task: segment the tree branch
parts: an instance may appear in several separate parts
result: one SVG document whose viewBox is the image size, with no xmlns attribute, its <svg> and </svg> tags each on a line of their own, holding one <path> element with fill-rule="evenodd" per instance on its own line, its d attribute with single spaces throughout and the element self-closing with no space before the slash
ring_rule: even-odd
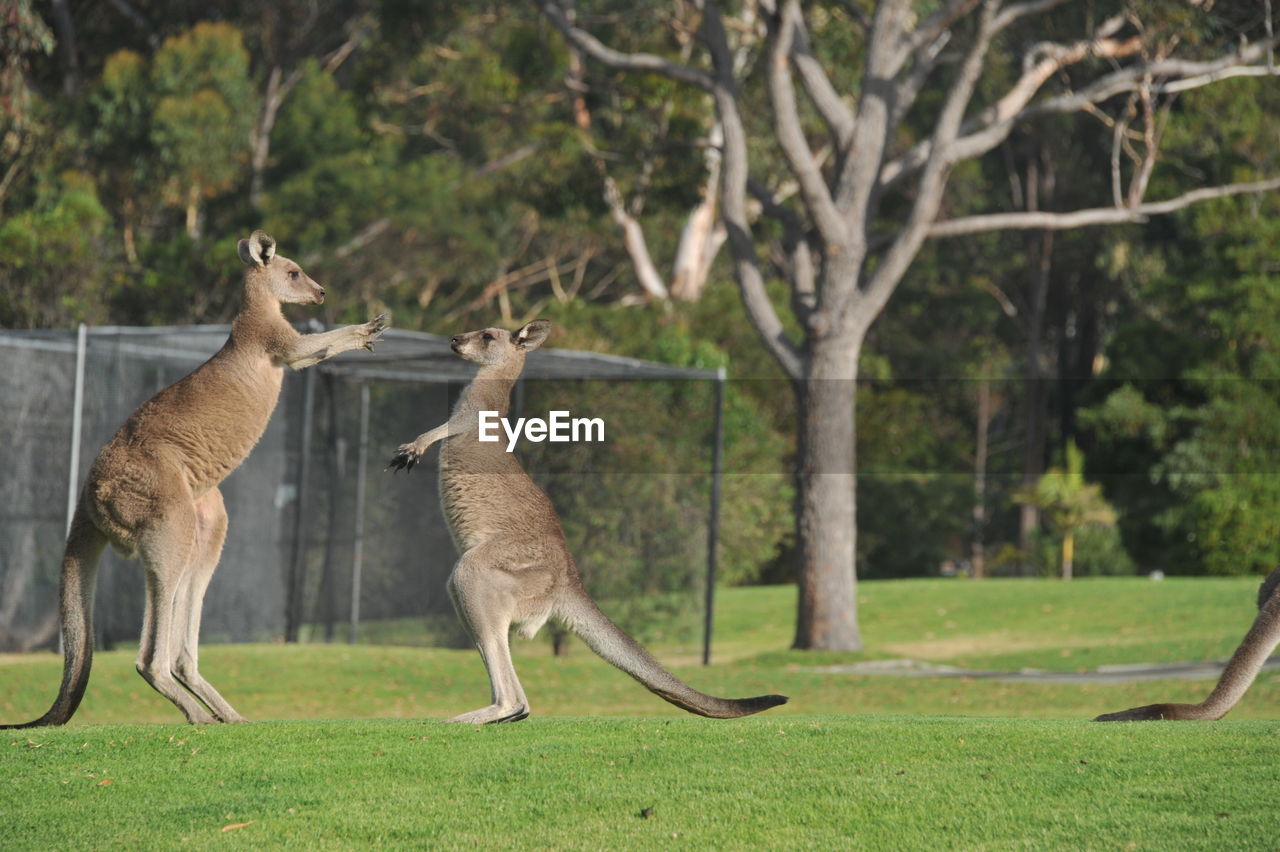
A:
<svg viewBox="0 0 1280 852">
<path fill-rule="evenodd" d="M 748 178 L 748 189 L 760 205 L 762 214 L 773 218 L 781 223 L 784 229 L 783 244 L 787 259 L 789 278 L 792 286 L 791 299 L 792 310 L 803 326 L 807 326 L 817 306 L 817 273 L 809 240 L 806 234 L 807 226 L 803 219 L 787 206 L 783 205 L 777 194 L 754 178 Z"/>
<path fill-rule="evenodd" d="M 894 111 L 893 103 L 898 93 L 893 78 L 901 66 L 900 43 L 910 12 L 910 3 L 903 0 L 886 0 L 877 4 L 867 42 L 868 47 L 860 96 L 855 114 L 854 132 L 846 149 L 838 152 L 838 173 L 833 192 L 835 203 L 853 227 L 858 223 L 869 227 L 872 220 L 873 196 L 877 189 L 878 175 L 889 140 L 889 121 Z M 865 227 L 862 233 L 854 236 L 866 245 Z"/>
<path fill-rule="evenodd" d="M 995 32 L 1000 32 L 1023 17 L 1043 13 L 1063 4 L 1066 0 L 1030 0 L 1002 10 L 996 17 L 993 26 Z"/>
<path fill-rule="evenodd" d="M 627 54 L 609 47 L 589 33 L 572 25 L 557 3 L 547 0 L 535 4 L 572 45 L 594 60 L 614 69 L 655 73 L 695 86 L 712 94 L 724 134 L 724 169 L 721 187 L 721 204 L 737 278 L 748 315 L 766 347 L 789 376 L 798 377 L 802 374 L 802 360 L 798 348 L 789 338 L 766 293 L 746 212 L 745 193 L 748 160 L 745 130 L 738 108 L 732 53 L 718 10 L 712 1 L 697 4 L 703 12 L 703 36 L 712 55 L 715 75 L 650 54 Z"/>
<path fill-rule="evenodd" d="M 1243 66 L 1228 68 L 1178 80 L 1157 86 L 1153 91 L 1163 94 L 1172 94 L 1194 89 L 1227 79 L 1239 77 L 1255 77 L 1276 76 L 1280 75 L 1280 67 L 1272 66 Z M 1273 46 L 1277 43 L 1272 39 Z"/>
<path fill-rule="evenodd" d="M 604 197 L 612 217 L 623 233 L 624 248 L 630 258 L 638 282 L 649 298 L 665 300 L 669 297 L 668 289 L 652 260 L 642 228 L 635 216 L 628 212 L 616 183 L 611 176 L 605 174 L 603 178 L 604 186 Z"/>
<path fill-rule="evenodd" d="M 979 27 L 944 103 L 931 140 L 931 147 L 936 153 L 924 168 L 908 220 L 875 270 L 863 291 L 864 298 L 850 301 L 841 308 L 842 314 L 856 307 L 859 316 L 850 318 L 865 327 L 878 315 L 918 252 L 938 211 L 949 171 L 954 160 L 950 150 L 959 132 L 962 119 L 982 72 L 985 58 L 995 32 L 993 20 L 997 5 L 996 0 L 984 0 Z"/>
<path fill-rule="evenodd" d="M 712 91 L 724 138 L 723 167 L 721 189 L 721 207 L 742 299 L 750 320 L 766 348 L 789 377 L 798 380 L 804 373 L 803 355 L 787 334 L 766 292 L 746 209 L 746 193 L 749 160 L 745 128 L 738 106 L 735 80 L 733 76 L 733 58 L 717 7 L 709 1 L 703 3 L 703 35 L 711 54 L 715 73 Z"/>
<path fill-rule="evenodd" d="M 958 20 L 973 9 L 980 0 L 951 0 L 922 22 L 911 32 L 906 34 L 903 39 L 903 63 L 911 55 L 927 47 L 941 37 Z M 1056 0 L 1057 3 L 1065 0 Z"/>
<path fill-rule="evenodd" d="M 953 151 L 956 160 L 969 159 L 985 154 L 1003 141 L 1018 123 L 1045 115 L 1076 112 L 1116 95 L 1139 90 L 1146 81 L 1174 77 L 1175 81 L 1150 84 L 1154 94 L 1186 90 L 1232 76 L 1243 76 L 1235 68 L 1254 67 L 1265 72 L 1265 67 L 1252 64 L 1264 60 L 1277 38 L 1249 45 L 1233 53 L 1211 61 L 1159 60 L 1123 68 L 1102 77 L 1078 92 L 1068 92 L 1028 106 L 1040 87 L 1062 68 L 1091 57 L 1122 58 L 1141 52 L 1142 44 L 1135 38 L 1120 40 L 1097 36 L 1109 26 L 1105 23 L 1090 40 L 1060 47 L 1030 68 L 1000 101 L 963 125 Z M 880 188 L 888 188 L 923 166 L 930 159 L 931 141 L 925 140 L 885 165 L 880 174 Z"/>
<path fill-rule="evenodd" d="M 302 79 L 304 68 L 299 63 L 282 82 L 280 66 L 274 66 L 270 73 L 258 122 L 254 130 L 251 159 L 250 203 L 256 207 L 260 206 L 264 189 L 264 175 L 270 151 L 270 138 L 279 110 L 287 96 Z M 326 73 L 333 73 L 354 51 L 365 38 L 367 30 L 360 20 L 354 19 L 347 27 L 351 33 L 345 42 L 323 58 L 321 65 Z"/>
<path fill-rule="evenodd" d="M 1145 222 L 1150 216 L 1170 213 L 1207 200 L 1280 189 L 1280 177 L 1267 180 L 1197 189 L 1164 201 L 1143 203 L 1132 207 L 1093 208 L 1062 213 L 1044 212 L 1024 212 L 976 215 L 934 223 L 927 231 L 930 238 L 949 237 L 1002 230 L 1032 229 L 1063 230 L 1090 226 Z"/>
<path fill-rule="evenodd" d="M 837 149 L 842 148 L 848 142 L 853 130 L 854 118 L 852 110 L 846 105 L 813 52 L 803 17 L 797 8 L 791 56 L 806 93 L 830 130 Z"/>
<path fill-rule="evenodd" d="M 643 53 L 630 54 L 618 51 L 606 45 L 589 33 L 573 25 L 566 17 L 564 11 L 556 2 L 547 1 L 534 3 L 568 41 L 586 55 L 608 67 L 620 70 L 639 71 L 659 74 L 700 88 L 711 93 L 715 86 L 714 78 L 701 70 L 654 55 Z"/>
<path fill-rule="evenodd" d="M 1023 109 L 1049 79 L 1066 67 L 1092 57 L 1118 58 L 1136 53 L 1142 48 L 1141 40 L 1136 37 L 1121 41 L 1107 37 L 1122 20 L 1114 17 L 1103 24 L 1092 38 L 1067 45 L 1037 45 L 1024 63 L 1026 67 L 1022 75 L 1006 94 L 976 117 L 963 123 L 955 149 L 956 160 L 967 159 L 987 152 L 1004 140 L 1016 122 L 1024 117 Z M 933 140 L 922 140 L 909 151 L 887 164 L 881 172 L 881 185 L 887 187 L 924 165 L 931 158 Z M 1036 53 L 1043 55 L 1038 61 L 1032 61 Z"/>
<path fill-rule="evenodd" d="M 847 227 L 832 201 L 829 190 L 802 130 L 789 67 L 789 59 L 800 22 L 799 0 L 787 0 L 777 16 L 768 23 L 773 31 L 769 53 L 767 77 L 769 92 L 775 118 L 776 138 L 793 174 L 797 179 L 806 208 L 823 239 L 831 246 L 842 246 L 848 242 Z"/>
</svg>

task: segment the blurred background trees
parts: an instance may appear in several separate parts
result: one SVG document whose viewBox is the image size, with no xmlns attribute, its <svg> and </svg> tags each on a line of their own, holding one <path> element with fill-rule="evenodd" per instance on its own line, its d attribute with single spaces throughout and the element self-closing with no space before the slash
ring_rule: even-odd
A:
<svg viewBox="0 0 1280 852">
<path fill-rule="evenodd" d="M 236 239 L 262 226 L 331 293 L 319 315 L 339 323 L 387 310 L 397 327 L 443 332 L 546 315 L 560 329 L 550 343 L 729 370 L 723 560 L 731 582 L 789 581 L 793 554 L 795 407 L 788 381 L 760 345 L 738 299 L 714 206 L 718 136 L 703 94 L 657 77 L 622 75 L 574 56 L 532 5 L 348 0 L 262 4 L 128 2 L 38 5 L 16 0 L 0 20 L 0 322 L 12 328 L 227 321 L 239 303 Z M 1274 193 L 1213 201 L 1148 223 L 1070 232 L 983 233 L 927 244 L 865 342 L 859 370 L 859 570 L 862 577 L 930 576 L 946 565 L 987 574 L 1058 574 L 1060 533 L 1040 530 L 1037 501 L 1017 499 L 1079 446 L 1085 475 L 1116 515 L 1116 530 L 1076 535 L 1073 573 L 1162 570 L 1171 573 L 1259 573 L 1280 561 L 1280 396 L 1273 392 L 1280 374 L 1280 203 Z M 1110 195 L 1114 127 L 1043 118 L 953 173 L 946 213 L 1078 209 Z M 1280 93 L 1274 78 L 1239 78 L 1169 98 L 1150 196 L 1280 173 Z M 690 58 L 697 38 L 684 5 L 636 10 L 631 4 L 591 4 L 590 23 L 621 49 Z M 1134 3 L 1147 25 L 1204 37 L 1263 27 L 1264 3 Z M 859 38 L 872 2 L 812 3 L 828 68 L 852 82 L 861 64 Z M 633 452 L 703 459 L 671 412 L 706 400 L 647 399 L 632 412 Z M 790 235 L 761 218 L 769 297 L 782 306 Z M 735 31 L 735 63 L 763 97 L 761 29 Z M 693 503 L 654 484 L 655 519 Z M 620 520 L 602 516 L 600 529 L 575 531 L 587 548 Z M 763 108 L 745 120 L 761 129 L 771 120 Z"/>
</svg>

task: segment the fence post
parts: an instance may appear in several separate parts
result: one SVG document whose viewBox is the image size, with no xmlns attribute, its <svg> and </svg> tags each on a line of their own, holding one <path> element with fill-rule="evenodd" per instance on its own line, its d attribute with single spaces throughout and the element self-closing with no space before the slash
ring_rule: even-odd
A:
<svg viewBox="0 0 1280 852">
<path fill-rule="evenodd" d="M 78 498 L 78 484 L 79 462 L 82 439 L 82 419 L 88 327 L 85 323 L 79 323 L 77 333 L 76 364 L 73 389 L 73 407 L 66 510 L 66 532 L 69 537 Z M 62 632 L 58 631 L 58 649 L 61 654 L 64 650 Z"/>
<path fill-rule="evenodd" d="M 297 490 L 293 550 L 287 581 L 285 642 L 298 642 L 303 610 L 303 597 L 305 588 L 306 532 L 309 511 L 310 465 L 316 370 L 306 370 L 304 374 L 304 392 L 303 417 Z"/>
<path fill-rule="evenodd" d="M 360 382 L 360 420 L 358 444 L 357 467 L 355 478 L 354 538 L 353 543 L 349 643 L 357 644 L 360 618 L 360 599 L 362 578 L 365 504 L 365 479 L 367 466 L 370 396 L 368 383 Z"/>
<path fill-rule="evenodd" d="M 704 634 L 702 659 L 703 665 L 709 665 L 710 659 L 714 610 L 714 595 L 718 561 L 719 514 L 721 498 L 723 442 L 723 416 L 726 370 L 722 365 L 717 370 L 715 389 L 715 416 L 712 470 L 712 485 L 710 515 L 708 525 L 708 546 L 704 624 Z"/>
<path fill-rule="evenodd" d="M 78 326 L 77 337 L 76 362 L 73 396 L 72 430 L 70 452 L 70 463 L 67 494 L 66 531 L 69 535 L 77 503 L 78 491 L 79 463 L 82 439 L 82 419 L 88 328 L 86 324 L 82 323 Z"/>
</svg>

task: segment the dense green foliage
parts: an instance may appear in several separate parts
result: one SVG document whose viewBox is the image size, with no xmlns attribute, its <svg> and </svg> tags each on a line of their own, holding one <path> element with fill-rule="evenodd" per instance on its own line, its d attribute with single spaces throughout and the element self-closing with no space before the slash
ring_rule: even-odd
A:
<svg viewBox="0 0 1280 852">
<path fill-rule="evenodd" d="M 696 302 L 644 299 L 603 193 L 605 173 L 644 230 L 653 257 L 668 260 L 705 181 L 710 112 L 702 95 L 662 78 L 573 67 L 562 42 L 531 5 L 332 1 L 258 4 L 93 4 L 72 10 L 70 31 L 49 11 L 22 0 L 0 36 L 0 326 L 11 328 L 225 321 L 238 308 L 236 238 L 261 225 L 330 289 L 322 318 L 344 322 L 387 310 L 396 326 L 442 332 L 545 315 L 561 328 L 551 343 L 728 370 L 723 576 L 737 583 L 790 577 L 794 397 L 747 322 L 722 255 Z M 1158 569 L 1183 573 L 1257 573 L 1280 561 L 1280 443 L 1274 438 L 1277 314 L 1276 198 L 1252 196 L 1207 204 L 1138 228 L 987 235 L 928 244 L 866 342 L 859 400 L 859 575 L 924 576 L 985 550 L 987 572 L 1058 574 L 1059 532 L 1049 528 L 1019 542 L 1017 494 L 1076 443 L 1119 518 L 1117 534 L 1087 526 L 1074 537 L 1076 575 Z M 948 214 L 1027 208 L 1034 187 L 1042 209 L 1071 210 L 1109 198 L 1111 128 L 1049 116 L 1011 137 L 997 155 L 966 163 L 951 176 Z M 1151 193 L 1276 173 L 1279 104 L 1274 79 L 1236 79 L 1171 98 Z M 672 470 L 705 470 L 706 435 L 681 429 L 679 407 L 707 405 L 670 388 L 612 402 L 629 418 L 632 459 L 661 454 Z M 580 4 L 594 31 L 619 48 L 682 56 L 693 35 L 679 26 L 654 26 L 649 10 L 611 4 Z M 1211 9 L 1136 3 L 1155 43 L 1258 26 L 1256 4 L 1223 2 Z M 838 87 L 850 91 L 860 69 L 859 4 L 818 4 L 812 41 Z M 1032 30 L 1009 32 L 1009 61 L 994 61 L 984 97 L 996 95 L 1017 75 L 1016 42 L 1075 37 L 1076 13 L 1066 8 Z M 702 508 L 704 495 L 652 476 L 642 483 L 652 525 Z M 569 530 L 586 561 L 620 563 L 592 543 L 619 545 L 623 517 L 601 508 L 595 529 Z M 765 137 L 771 118 L 761 91 L 747 129 Z M 988 435 L 982 492 L 974 491 L 977 433 Z M 979 386 L 990 391 L 991 409 L 980 424 Z M 781 172 L 761 145 L 760 173 Z M 759 243 L 781 238 L 761 221 Z"/>
<path fill-rule="evenodd" d="M 1274 195 L 1208 203 L 1129 239 L 1115 239 L 1105 260 L 1124 284 L 1121 297 L 1132 305 L 1118 324 L 1087 420 L 1096 439 L 1089 471 L 1100 478 L 1117 507 L 1127 546 L 1141 563 L 1176 573 L 1262 573 L 1280 562 L 1280 450 L 1274 425 L 1280 415 L 1274 382 L 1280 375 L 1280 280 L 1274 258 L 1280 208 Z M 1245 82 L 1225 90 L 1208 89 L 1188 96 L 1184 108 L 1198 119 L 1178 125 L 1184 137 L 1170 142 L 1188 153 L 1178 166 L 1218 180 L 1243 163 L 1274 164 L 1280 129 L 1280 95 L 1274 86 Z"/>
</svg>

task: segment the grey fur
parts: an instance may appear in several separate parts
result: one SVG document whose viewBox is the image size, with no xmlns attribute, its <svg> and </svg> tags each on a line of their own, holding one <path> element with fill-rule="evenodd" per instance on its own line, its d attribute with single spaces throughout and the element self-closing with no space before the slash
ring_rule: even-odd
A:
<svg viewBox="0 0 1280 852">
<path fill-rule="evenodd" d="M 244 720 L 198 671 L 199 624 L 204 593 L 218 563 L 228 521 L 218 484 L 245 459 L 265 430 L 278 398 L 285 366 L 300 370 L 346 350 L 372 347 L 385 327 L 384 318 L 319 334 L 299 335 L 281 314 L 281 303 L 320 304 L 325 291 L 292 261 L 275 254 L 275 240 L 259 230 L 237 247 L 246 265 L 243 302 L 225 345 L 199 368 L 142 404 L 98 454 L 80 493 L 63 560 L 60 601 L 65 670 L 57 699 L 42 717 L 14 728 L 65 724 L 75 712 L 87 688 L 92 658 L 92 611 L 97 561 L 108 542 L 121 554 L 140 556 L 146 579 L 146 606 L 136 670 L 159 692 L 174 703 L 191 723 Z"/>
<path fill-rule="evenodd" d="M 1163 703 L 1143 706 L 1096 717 L 1095 721 L 1139 721 L 1168 720 L 1211 721 L 1221 719 L 1236 705 L 1250 687 L 1264 663 L 1280 641 L 1280 568 L 1276 568 L 1261 584 L 1258 596 L 1259 613 L 1250 629 L 1228 663 L 1211 694 L 1200 704 Z"/>
<path fill-rule="evenodd" d="M 526 353 L 542 344 L 550 330 L 550 322 L 535 320 L 513 334 L 493 327 L 454 336 L 452 349 L 462 357 L 482 366 L 445 423 L 399 447 L 388 466 L 410 471 L 431 445 L 440 441 L 440 503 L 461 556 L 447 583 L 459 617 L 479 649 L 491 679 L 492 704 L 452 718 L 451 722 L 481 723 L 515 721 L 528 717 L 530 705 L 514 669 L 509 648 L 509 630 L 513 626 L 528 639 L 550 618 L 555 617 L 581 636 L 598 655 L 626 672 L 660 697 L 690 712 L 719 719 L 749 715 L 787 702 L 784 696 L 770 695 L 741 699 L 724 699 L 701 693 L 676 678 L 600 611 L 587 594 L 566 544 L 558 517 L 547 495 L 527 476 L 516 457 L 497 443 L 478 442 L 478 413 L 483 410 L 507 413 L 510 390 L 523 370 Z"/>
</svg>

